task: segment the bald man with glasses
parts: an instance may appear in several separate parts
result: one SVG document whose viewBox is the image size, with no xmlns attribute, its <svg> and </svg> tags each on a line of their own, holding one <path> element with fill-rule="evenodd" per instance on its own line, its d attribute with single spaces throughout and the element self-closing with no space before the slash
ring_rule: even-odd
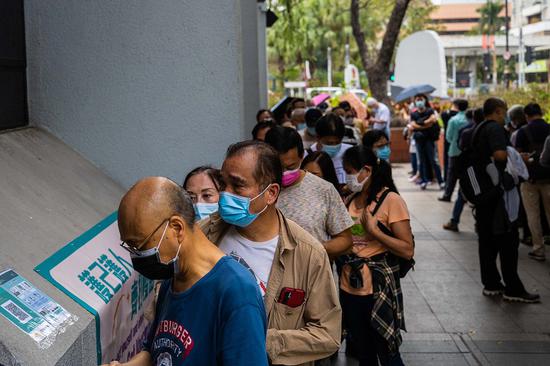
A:
<svg viewBox="0 0 550 366">
<path fill-rule="evenodd" d="M 142 351 L 125 364 L 114 360 L 110 365 L 144 366 L 159 365 L 181 366 L 186 365 L 268 365 L 265 347 L 266 323 L 263 299 L 252 276 L 243 267 L 212 244 L 195 224 L 195 214 L 191 199 L 185 190 L 169 179 L 160 177 L 150 177 L 142 180 L 132 187 L 121 201 L 118 213 L 118 222 L 123 248 L 129 251 L 135 270 L 151 280 L 162 280 L 155 312 L 155 317 Z"/>
</svg>

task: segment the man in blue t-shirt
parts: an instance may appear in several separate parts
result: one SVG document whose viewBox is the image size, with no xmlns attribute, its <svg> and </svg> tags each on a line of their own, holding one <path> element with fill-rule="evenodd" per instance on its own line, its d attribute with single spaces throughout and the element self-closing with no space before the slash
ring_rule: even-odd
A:
<svg viewBox="0 0 550 366">
<path fill-rule="evenodd" d="M 123 247 L 130 252 L 134 269 L 149 279 L 163 280 L 159 293 L 155 316 L 142 351 L 126 364 L 131 366 L 222 365 L 267 365 L 266 342 L 266 314 L 261 296 L 253 277 L 238 263 L 225 255 L 205 237 L 201 230 L 195 227 L 195 215 L 191 199 L 183 189 L 167 178 L 151 177 L 139 181 L 122 199 L 118 213 L 118 221 Z M 116 360 L 110 365 L 120 365 Z"/>
</svg>

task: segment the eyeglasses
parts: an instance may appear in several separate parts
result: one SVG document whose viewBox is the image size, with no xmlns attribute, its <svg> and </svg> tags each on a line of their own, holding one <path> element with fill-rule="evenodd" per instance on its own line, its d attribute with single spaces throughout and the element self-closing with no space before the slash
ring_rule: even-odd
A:
<svg viewBox="0 0 550 366">
<path fill-rule="evenodd" d="M 123 241 L 119 245 L 130 253 L 138 256 L 141 255 L 142 250 L 141 252 L 140 248 L 142 248 L 151 238 L 164 223 L 170 220 L 169 218 L 164 220 L 155 228 L 153 232 L 146 237 L 140 244 L 134 247 Z M 160 240 L 162 241 L 162 237 Z"/>
</svg>

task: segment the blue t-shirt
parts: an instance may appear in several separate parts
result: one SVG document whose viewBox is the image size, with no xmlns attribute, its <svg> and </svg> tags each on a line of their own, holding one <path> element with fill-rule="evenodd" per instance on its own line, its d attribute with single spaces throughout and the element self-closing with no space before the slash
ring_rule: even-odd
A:
<svg viewBox="0 0 550 366">
<path fill-rule="evenodd" d="M 154 365 L 163 366 L 196 365 L 207 366 L 211 365 L 254 366 L 268 364 L 265 345 L 266 333 L 266 315 L 262 298 L 255 280 L 246 269 L 230 257 L 222 257 L 212 270 L 186 291 L 179 293 L 172 292 L 172 280 L 165 281 L 161 287 L 154 321 L 144 347 L 151 355 Z"/>
</svg>

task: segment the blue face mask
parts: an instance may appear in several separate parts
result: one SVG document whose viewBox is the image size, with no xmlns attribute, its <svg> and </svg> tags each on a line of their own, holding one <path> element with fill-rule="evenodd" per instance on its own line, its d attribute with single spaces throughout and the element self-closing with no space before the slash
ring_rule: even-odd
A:
<svg viewBox="0 0 550 366">
<path fill-rule="evenodd" d="M 195 219 L 197 220 L 201 220 L 205 218 L 218 211 L 218 203 L 196 203 L 198 204 L 194 204 L 195 215 Z"/>
<path fill-rule="evenodd" d="M 423 100 L 418 100 L 414 102 L 416 103 L 415 104 L 417 108 L 421 108 L 421 109 L 425 107 L 425 101 Z"/>
<path fill-rule="evenodd" d="M 331 158 L 333 158 L 337 155 L 341 148 L 341 142 L 340 144 L 334 145 L 323 145 L 322 150 L 323 151 L 327 153 Z"/>
<path fill-rule="evenodd" d="M 375 152 L 378 158 L 387 161 L 389 161 L 390 156 L 391 152 L 389 145 L 388 145 L 383 146 L 383 147 L 375 149 Z"/>
<path fill-rule="evenodd" d="M 297 130 L 303 130 L 307 128 L 307 124 L 305 123 L 299 123 L 297 126 Z"/>
<path fill-rule="evenodd" d="M 252 201 L 264 194 L 271 185 L 269 185 L 259 194 L 253 198 L 239 196 L 225 191 L 221 192 L 218 204 L 219 206 L 218 210 L 221 217 L 226 223 L 240 227 L 247 227 L 262 213 L 268 208 L 267 204 L 264 209 L 258 213 L 250 213 L 249 208 Z"/>
<path fill-rule="evenodd" d="M 307 127 L 307 131 L 309 135 L 314 136 L 318 135 L 316 134 L 316 130 L 315 127 Z"/>
</svg>

